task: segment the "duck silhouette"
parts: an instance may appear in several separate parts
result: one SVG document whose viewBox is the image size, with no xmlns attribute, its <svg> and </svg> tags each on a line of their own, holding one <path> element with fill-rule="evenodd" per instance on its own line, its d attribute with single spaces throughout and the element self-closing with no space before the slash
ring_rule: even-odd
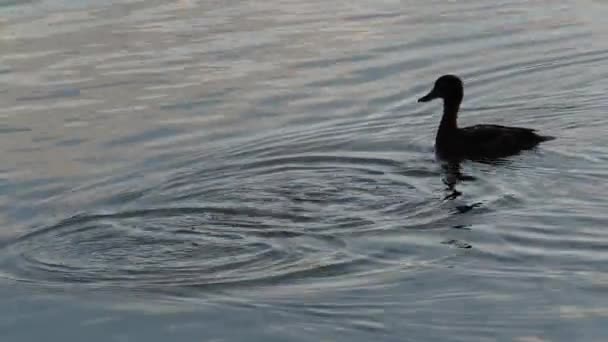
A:
<svg viewBox="0 0 608 342">
<path fill-rule="evenodd" d="M 533 148 L 542 142 L 555 139 L 551 136 L 545 136 L 537 134 L 535 129 L 486 124 L 459 128 L 457 122 L 458 113 L 463 97 L 463 84 L 459 77 L 452 75 L 443 75 L 436 80 L 433 89 L 426 95 L 420 98 L 417 102 L 427 102 L 439 98 L 443 99 L 443 115 L 437 132 L 435 144 L 435 151 L 438 157 L 445 160 L 480 159 L 494 159 L 507 157 L 528 149 Z"/>
</svg>

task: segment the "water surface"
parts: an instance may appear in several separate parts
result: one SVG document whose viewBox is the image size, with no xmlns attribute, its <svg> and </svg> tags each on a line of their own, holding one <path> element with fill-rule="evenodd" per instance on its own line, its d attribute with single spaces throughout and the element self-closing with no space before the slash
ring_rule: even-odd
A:
<svg viewBox="0 0 608 342">
<path fill-rule="evenodd" d="M 608 30 L 604 24 L 608 6 L 598 1 L 409 1 L 269 1 L 252 3 L 245 1 L 64 1 L 0 2 L 0 145 L 3 149 L 0 170 L 0 330 L 7 341 L 68 340 L 117 341 L 317 341 L 321 340 L 388 341 L 602 341 L 606 336 L 604 326 L 608 312 L 608 249 L 606 183 L 608 179 L 607 92 Z M 451 178 L 433 158 L 433 140 L 440 113 L 439 103 L 419 104 L 414 100 L 428 91 L 436 77 L 444 73 L 460 74 L 466 83 L 461 124 L 494 123 L 538 128 L 559 138 L 498 165 L 462 163 L 467 180 L 456 184 L 457 196 L 444 183 Z"/>
</svg>

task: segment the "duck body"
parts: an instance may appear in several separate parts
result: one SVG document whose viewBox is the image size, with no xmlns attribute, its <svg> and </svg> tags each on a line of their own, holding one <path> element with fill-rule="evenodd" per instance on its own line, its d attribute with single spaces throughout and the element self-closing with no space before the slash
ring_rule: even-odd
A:
<svg viewBox="0 0 608 342">
<path fill-rule="evenodd" d="M 534 148 L 541 142 L 553 139 L 553 137 L 542 136 L 536 133 L 536 130 L 528 128 L 514 127 L 486 124 L 482 124 L 463 128 L 459 128 L 451 132 L 438 132 L 435 143 L 436 154 L 443 159 L 448 159 L 452 158 L 463 159 L 501 158 L 516 154 L 521 151 Z"/>
<path fill-rule="evenodd" d="M 444 99 L 444 111 L 435 140 L 435 153 L 442 159 L 484 159 L 501 158 L 516 154 L 524 150 L 533 148 L 540 143 L 555 138 L 537 134 L 535 129 L 487 124 L 459 128 L 457 124 L 457 116 L 463 96 L 463 89 L 462 82 L 457 76 L 445 75 L 438 79 L 430 93 L 418 100 L 420 102 L 427 102 L 437 98 Z"/>
</svg>

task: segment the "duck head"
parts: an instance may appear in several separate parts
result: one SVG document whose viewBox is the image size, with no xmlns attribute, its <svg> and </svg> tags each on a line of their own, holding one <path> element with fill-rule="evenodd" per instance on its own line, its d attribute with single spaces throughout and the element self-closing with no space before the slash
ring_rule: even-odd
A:
<svg viewBox="0 0 608 342">
<path fill-rule="evenodd" d="M 428 102 L 435 99 L 440 98 L 448 101 L 453 100 L 460 102 L 463 96 L 463 84 L 459 77 L 452 75 L 443 75 L 436 80 L 433 89 L 426 95 L 418 99 L 418 102 Z"/>
</svg>

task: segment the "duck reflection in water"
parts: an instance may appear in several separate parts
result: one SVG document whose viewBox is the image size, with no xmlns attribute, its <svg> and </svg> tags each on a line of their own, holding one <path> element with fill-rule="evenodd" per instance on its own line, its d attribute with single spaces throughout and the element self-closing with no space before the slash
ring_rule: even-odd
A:
<svg viewBox="0 0 608 342">
<path fill-rule="evenodd" d="M 474 176 L 463 174 L 461 163 L 464 160 L 440 160 L 442 172 L 442 179 L 449 193 L 444 198 L 444 200 L 450 200 L 458 197 L 463 194 L 454 187 L 460 182 L 473 181 L 476 179 Z M 506 164 L 509 162 L 504 159 L 496 159 L 494 160 L 475 160 L 478 162 L 497 166 Z"/>
</svg>

